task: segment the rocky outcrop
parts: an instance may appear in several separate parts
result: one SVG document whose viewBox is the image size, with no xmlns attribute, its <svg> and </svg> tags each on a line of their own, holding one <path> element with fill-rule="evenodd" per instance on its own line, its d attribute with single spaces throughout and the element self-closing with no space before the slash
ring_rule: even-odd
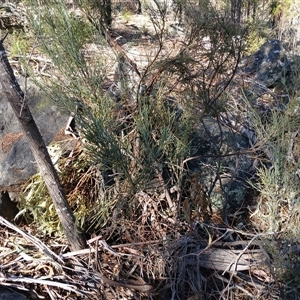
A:
<svg viewBox="0 0 300 300">
<path fill-rule="evenodd" d="M 285 74 L 289 68 L 290 63 L 287 57 L 284 49 L 279 40 L 269 40 L 263 44 L 258 51 L 248 58 L 248 65 L 242 69 L 246 74 L 253 75 L 253 79 L 255 82 L 263 84 L 266 87 L 270 87 L 280 78 Z"/>
<path fill-rule="evenodd" d="M 263 114 L 272 108 L 281 109 L 283 100 L 278 98 L 270 89 L 279 80 L 284 77 L 291 68 L 292 61 L 288 59 L 285 50 L 279 40 L 268 40 L 252 55 L 243 60 L 233 81 L 229 89 L 231 97 L 235 103 L 227 103 L 234 109 L 227 109 L 220 117 L 219 121 L 213 118 L 206 117 L 199 126 L 192 144 L 195 158 L 189 162 L 189 169 L 200 174 L 201 187 L 209 200 L 213 212 L 219 211 L 234 212 L 238 210 L 243 204 L 249 192 L 249 187 L 248 180 L 253 177 L 255 173 L 254 160 L 247 154 L 247 150 L 256 142 L 256 135 L 249 122 L 247 105 L 253 105 L 253 107 Z M 244 102 L 246 96 L 249 103 Z"/>
<path fill-rule="evenodd" d="M 238 68 L 235 76 L 228 89 L 231 99 L 228 104 L 231 108 L 221 115 L 221 119 L 225 124 L 249 139 L 252 144 L 255 143 L 256 138 L 250 122 L 249 124 L 249 105 L 254 109 L 262 116 L 266 116 L 273 109 L 282 110 L 289 100 L 284 93 L 279 94 L 274 92 L 273 88 L 282 78 L 287 79 L 293 68 L 293 59 L 289 58 L 282 44 L 279 40 L 268 40 L 252 55 L 243 59 Z"/>
<path fill-rule="evenodd" d="M 211 208 L 213 212 L 226 211 L 237 211 L 242 205 L 247 195 L 249 187 L 247 181 L 253 174 L 253 160 L 250 156 L 246 154 L 246 150 L 249 149 L 249 140 L 241 134 L 234 132 L 229 128 L 221 124 L 213 118 L 208 117 L 203 119 L 196 132 L 192 142 L 193 155 L 194 159 L 190 160 L 188 164 L 189 171 L 198 172 L 203 191 L 210 203 Z"/>
<path fill-rule="evenodd" d="M 0 90 L 0 175 L 0 191 L 17 191 L 20 185 L 26 181 L 30 177 L 37 172 L 37 168 L 35 161 L 25 137 L 21 130 L 13 111 L 8 102 Z M 43 95 L 34 85 L 29 82 L 27 85 L 28 86 L 27 95 L 27 100 L 34 118 L 46 144 L 50 143 L 58 133 L 67 123 L 68 117 L 64 114 L 55 106 L 46 99 Z"/>
</svg>

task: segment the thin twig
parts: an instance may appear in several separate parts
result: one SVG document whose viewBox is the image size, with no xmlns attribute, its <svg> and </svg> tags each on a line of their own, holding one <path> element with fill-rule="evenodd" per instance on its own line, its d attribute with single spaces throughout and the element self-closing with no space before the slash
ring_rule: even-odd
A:
<svg viewBox="0 0 300 300">
<path fill-rule="evenodd" d="M 27 233 L 26 233 L 10 222 L 5 219 L 1 216 L 0 217 L 0 223 L 5 226 L 17 232 L 23 236 L 26 239 L 30 241 L 39 249 L 46 255 L 55 261 L 60 263 L 63 264 L 64 264 L 64 262 L 61 257 L 60 257 L 47 247 L 45 244 L 35 237 Z"/>
</svg>

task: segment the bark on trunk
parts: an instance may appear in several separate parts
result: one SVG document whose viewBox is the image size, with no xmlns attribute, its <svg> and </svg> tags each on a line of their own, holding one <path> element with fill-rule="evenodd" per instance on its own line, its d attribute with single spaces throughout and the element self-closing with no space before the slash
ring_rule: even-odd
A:
<svg viewBox="0 0 300 300">
<path fill-rule="evenodd" d="M 13 110 L 29 143 L 29 144 L 37 163 L 55 207 L 68 241 L 72 250 L 76 250 L 83 249 L 86 245 L 84 236 L 76 228 L 74 215 L 69 205 L 61 185 L 56 171 L 53 165 L 45 144 L 37 126 L 32 116 L 27 103 L 26 98 L 15 77 L 12 69 L 8 61 L 6 53 L 3 44 L 3 39 L 0 42 L 0 83 L 2 91 Z"/>
</svg>

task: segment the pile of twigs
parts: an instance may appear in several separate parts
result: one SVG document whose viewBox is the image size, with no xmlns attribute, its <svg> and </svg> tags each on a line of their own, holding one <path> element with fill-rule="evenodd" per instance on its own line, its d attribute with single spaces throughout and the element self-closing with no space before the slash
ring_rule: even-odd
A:
<svg viewBox="0 0 300 300">
<path fill-rule="evenodd" d="M 177 231 L 177 238 L 171 238 L 163 240 L 151 240 L 151 234 L 148 241 L 136 242 L 109 246 L 102 236 L 93 237 L 88 242 L 89 248 L 74 252 L 69 252 L 68 247 L 64 242 L 52 241 L 48 238 L 47 245 L 36 237 L 29 233 L 30 228 L 23 227 L 27 232 L 0 217 L 1 231 L 1 264 L 0 285 L 19 290 L 31 299 L 57 299 L 65 297 L 72 299 L 114 299 L 121 297 L 125 299 L 258 299 L 274 299 L 278 294 L 278 289 L 271 273 L 271 259 L 264 249 L 260 241 L 260 235 L 249 234 L 237 230 L 214 227 L 204 223 L 198 225 L 182 236 Z"/>
<path fill-rule="evenodd" d="M 124 258 L 128 261 L 141 260 L 138 254 L 131 253 L 133 249 L 130 250 L 130 245 L 120 245 L 111 247 L 99 237 L 93 238 L 88 241 L 89 248 L 74 252 L 68 252 L 68 246 L 63 243 L 55 243 L 51 245 L 47 245 L 36 237 L 28 233 L 1 217 L 0 216 L 1 232 L 1 268 L 0 281 L 1 285 L 17 289 L 24 292 L 27 296 L 34 294 L 36 299 L 58 299 L 66 296 L 70 299 L 86 298 L 89 299 L 114 298 L 107 287 L 119 287 L 125 289 L 146 293 L 154 289 L 152 285 L 146 283 L 140 278 L 134 281 L 129 279 L 123 281 L 119 279 L 120 266 L 118 265 Z M 103 272 L 105 268 L 109 269 L 108 272 L 113 279 L 109 279 Z M 119 248 L 124 250 L 124 252 L 116 252 L 113 248 Z M 104 257 L 106 261 L 101 261 Z"/>
</svg>

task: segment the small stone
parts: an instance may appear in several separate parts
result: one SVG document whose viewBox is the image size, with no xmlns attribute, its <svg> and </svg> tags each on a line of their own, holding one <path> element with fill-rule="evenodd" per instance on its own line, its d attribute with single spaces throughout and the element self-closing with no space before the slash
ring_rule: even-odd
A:
<svg viewBox="0 0 300 300">
<path fill-rule="evenodd" d="M 10 289 L 3 287 L 0 286 L 0 299 L 3 300 L 25 300 L 28 298 L 26 297 L 20 293 L 12 289 Z"/>
</svg>

